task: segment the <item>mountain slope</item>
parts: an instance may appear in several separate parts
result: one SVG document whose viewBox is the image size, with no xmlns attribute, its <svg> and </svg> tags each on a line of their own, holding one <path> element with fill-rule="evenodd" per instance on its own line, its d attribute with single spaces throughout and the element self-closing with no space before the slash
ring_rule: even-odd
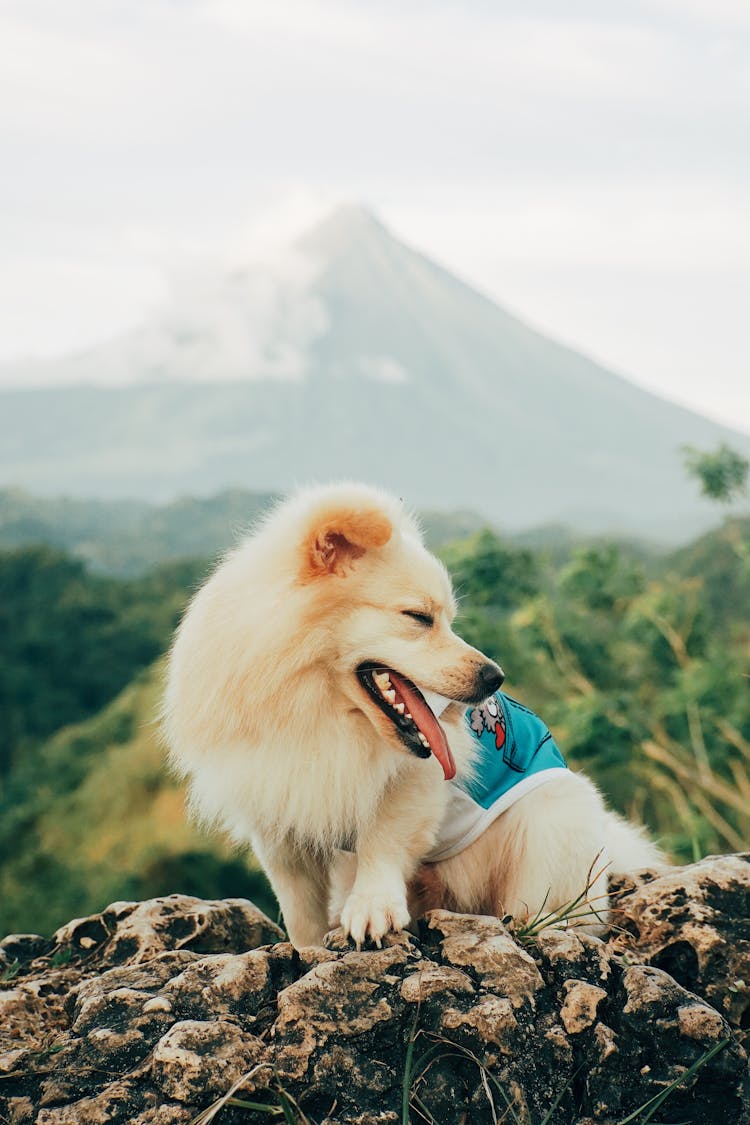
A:
<svg viewBox="0 0 750 1125">
<path fill-rule="evenodd" d="M 368 213 L 346 207 L 312 230 L 272 269 L 249 269 L 206 280 L 143 329 L 56 367 L 76 386 L 0 393 L 0 481 L 48 493 L 165 499 L 187 491 L 203 495 L 235 484 L 270 492 L 312 479 L 359 477 L 386 485 L 420 506 L 475 508 L 508 529 L 566 520 L 586 530 L 622 529 L 669 539 L 683 537 L 713 521 L 711 508 L 684 478 L 678 447 L 686 442 L 705 447 L 724 440 L 750 455 L 750 439 L 646 392 L 532 330 L 392 236 Z M 33 372 L 18 368 L 17 380 L 48 378 L 37 364 Z"/>
<path fill-rule="evenodd" d="M 114 900 L 180 892 L 206 896 L 247 896 L 276 913 L 267 884 L 251 858 L 245 861 L 220 834 L 206 834 L 186 818 L 183 787 L 167 773 L 156 720 L 161 690 L 160 672 L 154 668 L 138 676 L 112 703 L 92 719 L 63 729 L 17 764 L 0 793 L 0 932 L 27 931 L 49 933 L 71 914 L 87 914 Z"/>
</svg>

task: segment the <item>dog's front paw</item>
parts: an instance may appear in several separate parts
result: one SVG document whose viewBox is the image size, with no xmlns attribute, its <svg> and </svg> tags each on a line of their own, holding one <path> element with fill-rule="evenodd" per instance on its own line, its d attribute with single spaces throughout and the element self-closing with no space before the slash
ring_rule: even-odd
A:
<svg viewBox="0 0 750 1125">
<path fill-rule="evenodd" d="M 410 920 L 405 893 L 397 894 L 379 893 L 371 894 L 353 891 L 349 896 L 341 913 L 341 925 L 345 934 L 353 939 L 359 950 L 367 938 L 379 946 L 386 933 L 393 931 L 402 931 L 408 924 Z"/>
</svg>

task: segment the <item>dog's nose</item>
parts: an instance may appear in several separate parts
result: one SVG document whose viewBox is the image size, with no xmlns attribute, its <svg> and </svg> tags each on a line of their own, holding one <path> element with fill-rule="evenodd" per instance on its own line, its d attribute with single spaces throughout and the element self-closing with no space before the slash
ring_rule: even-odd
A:
<svg viewBox="0 0 750 1125">
<path fill-rule="evenodd" d="M 497 665 L 493 663 L 487 663 L 482 666 L 477 675 L 477 695 L 483 699 L 488 697 L 498 690 L 504 681 L 505 677 L 501 668 Z"/>
</svg>

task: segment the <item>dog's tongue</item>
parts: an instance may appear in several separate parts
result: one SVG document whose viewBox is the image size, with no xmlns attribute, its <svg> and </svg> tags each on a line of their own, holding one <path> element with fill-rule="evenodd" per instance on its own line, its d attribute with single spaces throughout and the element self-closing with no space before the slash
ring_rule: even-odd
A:
<svg viewBox="0 0 750 1125">
<path fill-rule="evenodd" d="M 423 698 L 415 691 L 410 683 L 393 670 L 389 668 L 388 673 L 395 689 L 403 700 L 416 724 L 429 743 L 432 751 L 443 769 L 445 780 L 452 780 L 456 774 L 456 765 L 444 731 L 430 708 Z"/>
</svg>

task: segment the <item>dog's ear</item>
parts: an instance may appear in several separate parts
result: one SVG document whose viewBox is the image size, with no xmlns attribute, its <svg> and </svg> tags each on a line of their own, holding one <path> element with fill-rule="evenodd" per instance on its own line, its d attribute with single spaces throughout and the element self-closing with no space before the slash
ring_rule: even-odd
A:
<svg viewBox="0 0 750 1125">
<path fill-rule="evenodd" d="M 320 515 L 313 526 L 307 545 L 307 556 L 303 577 L 311 579 L 327 575 L 345 576 L 350 570 L 354 562 L 365 554 L 367 550 L 384 546 L 391 537 L 393 528 L 390 519 L 379 509 L 341 508 Z"/>
</svg>

